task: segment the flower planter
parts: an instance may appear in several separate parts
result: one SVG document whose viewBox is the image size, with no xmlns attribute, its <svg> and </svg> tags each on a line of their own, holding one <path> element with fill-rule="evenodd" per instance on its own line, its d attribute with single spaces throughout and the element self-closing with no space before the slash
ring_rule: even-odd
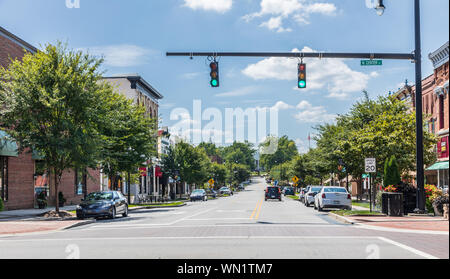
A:
<svg viewBox="0 0 450 279">
<path fill-rule="evenodd" d="M 435 216 L 441 216 L 445 215 L 443 213 L 443 211 L 441 211 L 439 207 L 435 205 L 433 205 L 434 212 Z"/>
</svg>

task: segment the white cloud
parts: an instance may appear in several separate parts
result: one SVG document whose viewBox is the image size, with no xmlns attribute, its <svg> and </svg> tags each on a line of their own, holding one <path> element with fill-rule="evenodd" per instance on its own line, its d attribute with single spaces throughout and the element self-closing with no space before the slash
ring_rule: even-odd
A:
<svg viewBox="0 0 450 279">
<path fill-rule="evenodd" d="M 213 11 L 221 13 L 224 13 L 228 11 L 232 8 L 233 0 L 184 0 L 185 3 L 184 6 L 188 7 L 194 10 L 198 10 Z"/>
<path fill-rule="evenodd" d="M 145 63 L 148 59 L 150 55 L 154 55 L 157 53 L 155 51 L 143 48 L 135 45 L 124 44 L 122 45 L 118 45 L 102 46 L 92 47 L 80 49 L 80 50 L 85 51 L 92 55 L 96 56 L 100 56 L 104 57 L 105 61 L 105 65 L 113 67 L 130 67 L 140 65 Z"/>
<path fill-rule="evenodd" d="M 329 93 L 328 97 L 344 99 L 348 97 L 349 93 L 362 91 L 366 87 L 370 78 L 376 77 L 376 74 L 367 74 L 353 70 L 346 64 L 344 59 L 305 59 L 307 66 L 307 89 L 301 89 L 304 91 L 326 89 Z M 247 76 L 257 80 L 267 79 L 271 79 L 291 81 L 297 80 L 297 67 L 298 59 L 280 58 L 272 57 L 260 61 L 255 64 L 252 64 L 242 71 Z M 305 46 L 301 52 L 315 52 L 310 48 Z M 291 52 L 300 52 L 297 48 Z"/>
<path fill-rule="evenodd" d="M 263 22 L 260 26 L 262 27 L 266 27 L 271 30 L 275 30 L 276 29 L 278 33 L 285 32 L 290 32 L 293 30 L 289 28 L 286 29 L 282 27 L 282 17 L 280 16 L 278 17 L 274 17 L 270 18 L 267 22 Z"/>
<path fill-rule="evenodd" d="M 278 110 L 285 110 L 293 108 L 293 106 L 289 105 L 282 101 L 278 101 L 272 108 Z"/>
<path fill-rule="evenodd" d="M 270 15 L 270 19 L 259 26 L 267 27 L 270 30 L 275 30 L 278 32 L 283 32 L 291 29 L 282 27 L 282 19 L 287 19 L 292 18 L 297 22 L 301 24 L 310 24 L 309 19 L 311 14 L 320 14 L 328 16 L 334 15 L 337 9 L 333 3 L 314 3 L 310 0 L 261 0 L 260 4 L 261 8 L 259 12 L 248 14 L 243 17 L 247 22 L 255 18 Z"/>
<path fill-rule="evenodd" d="M 296 108 L 300 110 L 300 111 L 293 116 L 300 122 L 311 123 L 321 123 L 332 122 L 336 119 L 336 115 L 330 114 L 329 114 L 323 106 L 314 106 L 308 102 L 306 101 L 301 101 Z"/>
</svg>

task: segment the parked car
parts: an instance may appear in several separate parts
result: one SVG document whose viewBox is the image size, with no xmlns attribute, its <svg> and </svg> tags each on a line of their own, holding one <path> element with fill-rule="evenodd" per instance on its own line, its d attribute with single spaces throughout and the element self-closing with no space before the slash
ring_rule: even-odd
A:
<svg viewBox="0 0 450 279">
<path fill-rule="evenodd" d="M 217 191 L 216 191 L 213 189 L 207 189 L 206 192 L 207 196 L 209 196 L 213 198 L 216 198 L 217 196 Z"/>
<path fill-rule="evenodd" d="M 310 187 L 310 186 L 305 187 L 307 188 L 302 188 L 300 192 L 299 199 L 300 202 L 304 203 L 304 200 L 306 199 L 304 199 L 307 192 L 309 191 Z"/>
<path fill-rule="evenodd" d="M 311 186 L 307 193 L 305 194 L 304 203 L 306 207 L 310 207 L 309 206 L 314 204 L 315 198 L 315 196 L 319 193 L 323 186 Z"/>
<path fill-rule="evenodd" d="M 197 189 L 193 191 L 190 196 L 190 202 L 198 200 L 203 201 L 207 201 L 207 194 L 205 190 L 203 189 Z"/>
<path fill-rule="evenodd" d="M 314 208 L 320 211 L 331 208 L 351 210 L 352 208 L 352 203 L 351 194 L 349 194 L 345 188 L 339 187 L 323 187 L 319 193 L 315 197 Z"/>
<path fill-rule="evenodd" d="M 294 196 L 295 194 L 295 188 L 293 187 L 285 187 L 283 191 L 283 193 L 286 197 L 286 195 L 290 195 Z"/>
<path fill-rule="evenodd" d="M 231 189 L 227 187 L 223 187 L 219 189 L 219 193 L 222 195 L 233 195 L 233 193 Z"/>
<path fill-rule="evenodd" d="M 281 192 L 281 188 L 279 187 L 274 187 L 270 186 L 272 187 L 267 187 L 265 191 L 265 201 L 267 201 L 269 199 L 277 199 L 280 201 L 282 201 Z"/>
<path fill-rule="evenodd" d="M 241 183 L 238 187 L 238 191 L 244 191 L 245 190 L 245 186 L 242 184 Z"/>
<path fill-rule="evenodd" d="M 103 217 L 108 217 L 114 219 L 117 214 L 122 214 L 123 218 L 128 216 L 128 203 L 126 198 L 120 192 L 116 191 L 105 191 L 103 192 L 95 192 L 88 194 L 86 198 L 77 206 L 76 210 L 76 214 L 78 219 L 82 219 L 92 217 L 96 218 Z"/>
</svg>

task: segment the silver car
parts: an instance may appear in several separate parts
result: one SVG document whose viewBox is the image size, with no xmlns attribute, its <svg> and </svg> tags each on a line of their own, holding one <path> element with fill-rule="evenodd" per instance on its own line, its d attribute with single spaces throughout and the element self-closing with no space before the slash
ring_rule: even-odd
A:
<svg viewBox="0 0 450 279">
<path fill-rule="evenodd" d="M 308 192 L 305 194 L 304 201 L 305 206 L 308 207 L 311 205 L 313 205 L 315 200 L 315 196 L 320 192 L 323 187 L 324 186 L 311 186 Z"/>
<path fill-rule="evenodd" d="M 331 208 L 351 210 L 352 208 L 352 203 L 351 194 L 349 194 L 345 188 L 341 187 L 323 187 L 319 193 L 315 197 L 314 208 L 320 211 Z"/>
</svg>

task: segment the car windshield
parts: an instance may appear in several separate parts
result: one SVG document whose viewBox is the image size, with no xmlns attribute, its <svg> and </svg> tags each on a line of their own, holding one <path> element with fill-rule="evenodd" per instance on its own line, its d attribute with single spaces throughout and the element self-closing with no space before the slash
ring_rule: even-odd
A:
<svg viewBox="0 0 450 279">
<path fill-rule="evenodd" d="M 276 187 L 269 187 L 268 190 L 270 192 L 278 192 L 278 188 Z"/>
<path fill-rule="evenodd" d="M 193 193 L 196 194 L 200 194 L 204 192 L 204 190 L 194 190 Z"/>
<path fill-rule="evenodd" d="M 347 193 L 346 189 L 342 188 L 326 188 L 325 187 L 324 192 L 329 193 L 333 192 L 340 193 Z"/>
<path fill-rule="evenodd" d="M 95 192 L 97 193 L 92 193 L 88 195 L 87 195 L 86 199 L 87 201 L 102 200 L 111 200 L 113 197 L 113 193 L 111 192 Z"/>
<path fill-rule="evenodd" d="M 310 192 L 314 192 L 317 193 L 323 188 L 321 187 L 312 187 L 310 190 Z"/>
<path fill-rule="evenodd" d="M 228 188 L 226 187 L 222 187 L 221 190 L 228 190 Z"/>
</svg>

